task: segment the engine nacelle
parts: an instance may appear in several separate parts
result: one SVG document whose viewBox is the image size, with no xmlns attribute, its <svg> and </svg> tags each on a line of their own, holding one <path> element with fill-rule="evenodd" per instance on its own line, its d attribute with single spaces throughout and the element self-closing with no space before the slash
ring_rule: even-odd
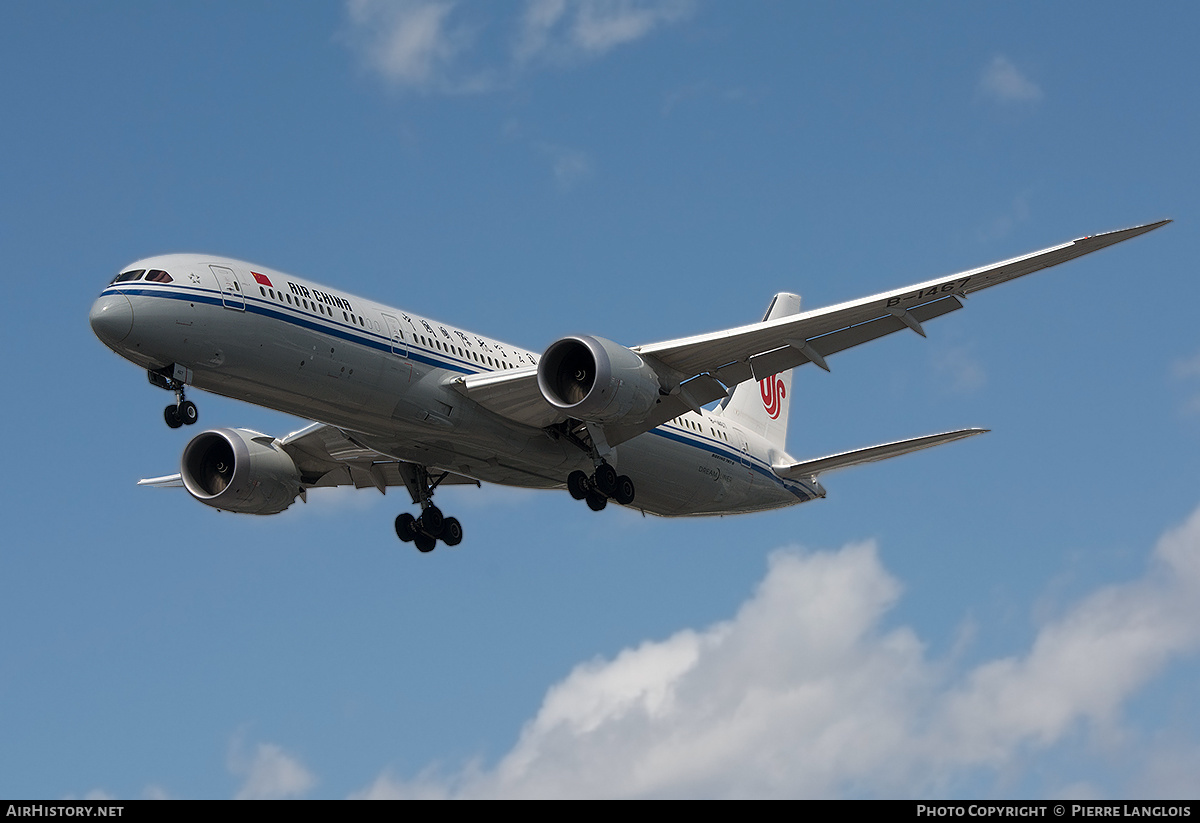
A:
<svg viewBox="0 0 1200 823">
<path fill-rule="evenodd" d="M 660 383 L 658 375 L 639 355 L 627 348 L 606 339 L 592 336 L 573 336 L 560 339 L 548 348 L 538 364 L 538 386 L 545 399 L 554 406 L 581 420 L 603 423 L 625 419 L 638 420 L 644 418 L 660 398 Z"/>
<path fill-rule="evenodd" d="M 193 438 L 185 448 L 181 462 L 181 475 L 184 486 L 191 495 L 202 503 L 226 511 L 254 514 L 272 514 L 281 512 L 290 506 L 301 489 L 299 472 L 292 458 L 280 447 L 275 439 L 249 430 L 223 428 L 205 431 Z"/>
</svg>

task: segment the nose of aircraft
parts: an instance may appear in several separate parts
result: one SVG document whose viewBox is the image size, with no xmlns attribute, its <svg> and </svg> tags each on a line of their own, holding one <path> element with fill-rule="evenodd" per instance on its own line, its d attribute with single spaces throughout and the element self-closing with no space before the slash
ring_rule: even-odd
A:
<svg viewBox="0 0 1200 823">
<path fill-rule="evenodd" d="M 92 306 L 89 316 L 90 323 L 96 336 L 108 346 L 113 347 L 126 338 L 132 329 L 133 321 L 133 308 L 127 297 L 120 294 L 102 295 Z"/>
</svg>

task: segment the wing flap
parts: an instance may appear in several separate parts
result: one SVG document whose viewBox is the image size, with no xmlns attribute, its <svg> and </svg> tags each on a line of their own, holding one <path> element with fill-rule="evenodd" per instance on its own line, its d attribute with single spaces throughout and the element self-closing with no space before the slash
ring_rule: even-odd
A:
<svg viewBox="0 0 1200 823">
<path fill-rule="evenodd" d="M 854 450 L 815 459 L 773 466 L 774 472 L 780 477 L 790 479 L 800 479 L 812 477 L 821 473 L 891 458 L 984 433 L 988 429 L 972 428 L 907 439 Z"/>
<path fill-rule="evenodd" d="M 388 487 L 407 486 L 405 468 L 411 465 L 357 443 L 351 433 L 325 424 L 313 424 L 280 440 L 282 447 L 292 458 L 301 474 L 305 487 L 316 488 L 353 485 L 357 488 L 375 487 L 383 494 Z M 479 480 L 449 471 L 439 485 L 469 484 L 479 486 Z M 431 473 L 440 474 L 443 470 L 430 466 Z"/>
<path fill-rule="evenodd" d="M 457 391 L 490 410 L 507 418 L 539 428 L 566 419 L 562 412 L 548 403 L 538 387 L 536 366 L 512 370 L 468 375 L 456 378 L 451 384 Z"/>
</svg>

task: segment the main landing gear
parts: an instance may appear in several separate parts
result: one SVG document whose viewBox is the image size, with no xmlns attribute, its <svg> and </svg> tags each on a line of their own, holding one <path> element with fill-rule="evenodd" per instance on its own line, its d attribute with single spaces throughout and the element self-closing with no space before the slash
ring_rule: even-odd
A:
<svg viewBox="0 0 1200 823">
<path fill-rule="evenodd" d="M 185 398 L 185 384 L 159 371 L 148 371 L 148 377 L 151 383 L 161 388 L 174 392 L 176 397 L 176 403 L 164 407 L 164 419 L 169 428 L 175 429 L 185 425 L 194 425 L 198 419 L 198 411 L 196 405 Z"/>
<path fill-rule="evenodd" d="M 432 552 L 439 539 L 448 546 L 456 546 L 461 542 L 463 535 L 462 527 L 455 517 L 445 517 L 439 508 L 432 503 L 433 491 L 448 474 L 444 473 L 431 483 L 428 472 L 424 466 L 414 466 L 415 474 L 414 483 L 410 485 L 410 491 L 414 492 L 413 496 L 419 500 L 423 511 L 416 517 L 409 513 L 402 513 L 395 519 L 395 531 L 402 542 L 413 542 L 418 550 L 424 553 Z"/>
<path fill-rule="evenodd" d="M 602 460 L 597 466 L 595 472 L 589 477 L 582 471 L 577 470 L 570 473 L 567 479 L 568 491 L 574 499 L 585 500 L 592 511 L 599 511 L 605 508 L 610 498 L 621 505 L 630 505 L 636 496 L 633 481 L 627 475 L 618 475 L 614 467 Z"/>
</svg>

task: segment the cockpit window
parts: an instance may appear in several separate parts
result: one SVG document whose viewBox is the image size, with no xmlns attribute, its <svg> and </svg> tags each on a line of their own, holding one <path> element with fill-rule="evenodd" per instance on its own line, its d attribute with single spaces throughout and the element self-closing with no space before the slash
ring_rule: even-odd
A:
<svg viewBox="0 0 1200 823">
<path fill-rule="evenodd" d="M 160 270 L 150 270 L 147 274 L 145 278 L 148 281 L 163 283 L 169 283 L 173 281 L 173 279 L 166 271 Z"/>
<path fill-rule="evenodd" d="M 112 283 L 127 282 L 138 280 L 146 270 L 143 269 L 125 271 L 118 275 L 113 279 Z"/>
</svg>

